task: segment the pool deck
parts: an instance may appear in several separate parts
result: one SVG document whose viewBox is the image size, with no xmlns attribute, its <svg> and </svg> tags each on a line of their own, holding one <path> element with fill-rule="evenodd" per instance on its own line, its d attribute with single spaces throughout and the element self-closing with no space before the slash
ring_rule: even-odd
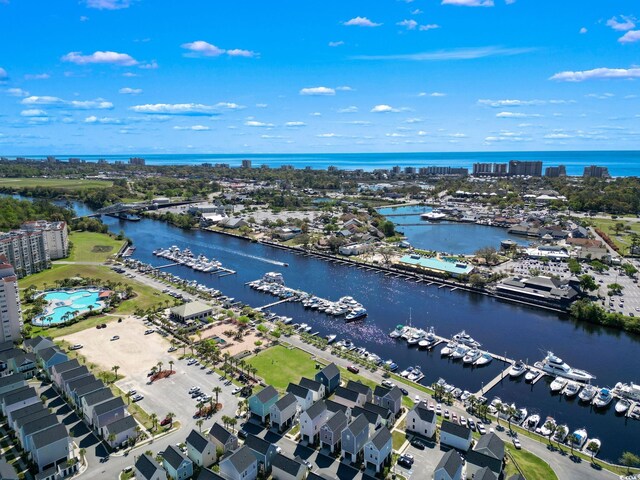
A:
<svg viewBox="0 0 640 480">
<path fill-rule="evenodd" d="M 32 320 L 33 324 L 39 326 L 53 326 L 66 324 L 69 321 L 61 321 L 64 314 L 56 315 L 56 310 L 61 308 L 77 310 L 79 316 L 90 311 L 89 305 L 93 305 L 93 311 L 101 310 L 106 307 L 105 302 L 98 300 L 102 289 L 95 287 L 82 287 L 84 288 L 49 290 L 37 295 L 43 297 L 48 303 L 45 307 L 43 313 Z M 74 306 L 75 295 L 86 293 L 79 298 L 96 295 L 95 302 L 82 305 Z M 59 298 L 55 298 L 47 299 L 47 296 L 54 296 L 58 297 L 66 295 L 67 299 Z M 48 317 L 53 317 L 52 321 L 48 322 L 44 320 Z"/>
</svg>

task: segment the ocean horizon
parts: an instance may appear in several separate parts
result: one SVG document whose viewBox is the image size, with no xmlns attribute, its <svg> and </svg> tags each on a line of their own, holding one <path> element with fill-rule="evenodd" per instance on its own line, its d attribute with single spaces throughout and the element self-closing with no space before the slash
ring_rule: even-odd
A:
<svg viewBox="0 0 640 480">
<path fill-rule="evenodd" d="M 136 156 L 144 158 L 148 165 L 198 165 L 204 163 L 227 163 L 232 167 L 240 166 L 243 160 L 251 160 L 254 168 L 263 165 L 275 168 L 285 165 L 291 165 L 295 168 L 325 169 L 331 165 L 344 170 L 362 169 L 368 171 L 379 169 L 389 169 L 394 166 L 409 167 L 441 166 L 466 167 L 471 171 L 473 164 L 479 162 L 506 163 L 512 160 L 539 160 L 543 162 L 543 169 L 549 166 L 565 165 L 568 175 L 575 176 L 582 175 L 585 166 L 596 165 L 608 167 L 610 174 L 615 177 L 628 176 L 640 176 L 640 150 L 620 150 L 618 151 L 526 151 L 462 152 L 374 153 L 271 153 L 251 154 L 247 153 L 219 154 L 204 153 L 182 154 L 113 154 L 109 155 L 83 154 L 63 154 L 54 156 L 59 159 L 78 158 L 90 162 L 96 162 L 101 159 L 111 162 L 124 161 Z M 42 160 L 46 159 L 47 155 L 16 155 L 27 159 Z"/>
</svg>

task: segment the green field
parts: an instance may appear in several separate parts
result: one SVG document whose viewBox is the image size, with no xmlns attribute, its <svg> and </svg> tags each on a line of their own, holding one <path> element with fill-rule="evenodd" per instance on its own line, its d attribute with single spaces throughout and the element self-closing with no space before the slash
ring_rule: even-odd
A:
<svg viewBox="0 0 640 480">
<path fill-rule="evenodd" d="M 72 232 L 69 236 L 69 240 L 73 245 L 69 257 L 64 261 L 83 262 L 104 262 L 112 255 L 116 254 L 124 242 L 104 234 L 92 232 Z"/>
<path fill-rule="evenodd" d="M 640 222 L 625 220 L 624 218 L 610 219 L 590 218 L 589 221 L 594 227 L 600 229 L 609 236 L 620 250 L 620 253 L 629 254 L 628 250 L 631 244 L 631 233 L 640 234 Z M 618 223 L 622 223 L 627 228 L 618 235 L 613 227 Z"/>
<path fill-rule="evenodd" d="M 517 463 L 527 480 L 557 480 L 558 477 L 548 464 L 538 457 L 531 453 L 525 450 L 517 450 L 509 444 L 506 444 L 506 449 Z M 511 461 L 505 469 L 505 478 L 517 473 L 519 473 Z"/>
<path fill-rule="evenodd" d="M 263 378 L 266 383 L 273 386 L 280 391 L 284 391 L 290 382 L 297 382 L 302 377 L 314 378 L 317 371 L 315 367 L 316 363 L 308 353 L 296 348 L 288 349 L 284 346 L 278 345 L 265 350 L 248 360 L 248 363 L 257 369 L 257 375 Z"/>
<path fill-rule="evenodd" d="M 113 185 L 112 181 L 77 179 L 39 178 L 0 178 L 0 188 L 6 187 L 11 188 L 28 188 L 43 187 L 59 189 L 79 190 L 83 190 L 101 188 L 109 188 Z"/>
</svg>

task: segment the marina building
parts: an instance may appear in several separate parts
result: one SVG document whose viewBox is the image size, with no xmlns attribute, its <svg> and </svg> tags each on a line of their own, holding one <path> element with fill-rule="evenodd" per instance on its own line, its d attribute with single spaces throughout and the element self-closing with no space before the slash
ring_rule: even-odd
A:
<svg viewBox="0 0 640 480">
<path fill-rule="evenodd" d="M 9 264 L 6 257 L 0 255 L 0 342 L 18 342 L 21 336 L 20 332 L 22 324 L 22 314 L 17 279 L 13 266 Z"/>
<path fill-rule="evenodd" d="M 213 308 L 205 303 L 198 301 L 193 301 L 171 308 L 170 313 L 171 318 L 184 323 L 195 320 L 202 320 L 210 316 L 213 312 Z"/>
<path fill-rule="evenodd" d="M 458 277 L 471 274 L 475 268 L 467 263 L 460 262 L 455 259 L 432 257 L 429 258 L 414 254 L 402 256 L 398 262 L 399 266 L 413 270 L 421 271 L 425 271 L 442 275 L 450 275 L 453 277 Z"/>
<path fill-rule="evenodd" d="M 503 296 L 518 300 L 557 306 L 567 306 L 572 302 L 578 298 L 579 294 L 578 286 L 576 281 L 540 276 L 535 277 L 511 277 L 504 280 L 496 285 L 496 289 L 497 293 Z"/>
</svg>

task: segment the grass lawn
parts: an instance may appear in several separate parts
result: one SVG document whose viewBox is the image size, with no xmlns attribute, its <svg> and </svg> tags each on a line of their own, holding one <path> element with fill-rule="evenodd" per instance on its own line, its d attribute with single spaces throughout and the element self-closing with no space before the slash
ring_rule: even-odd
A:
<svg viewBox="0 0 640 480">
<path fill-rule="evenodd" d="M 525 450 L 516 450 L 513 446 L 506 444 L 506 449 L 517 463 L 527 480 L 557 480 L 557 477 L 549 465 L 541 459 L 533 454 Z M 505 478 L 508 478 L 509 476 L 518 472 L 512 462 L 509 462 L 505 471 Z"/>
<path fill-rule="evenodd" d="M 406 440 L 406 434 L 402 432 L 395 430 L 392 433 L 392 441 L 393 445 L 392 446 L 393 450 L 398 451 L 405 442 Z"/>
<path fill-rule="evenodd" d="M 610 219 L 590 218 L 589 222 L 599 229 L 606 233 L 611 238 L 622 253 L 627 253 L 631 243 L 630 233 L 635 233 L 640 234 L 640 222 L 631 222 L 622 218 L 614 219 Z M 614 226 L 617 223 L 623 223 L 625 226 L 630 228 L 630 230 L 624 230 L 619 235 L 615 233 Z"/>
<path fill-rule="evenodd" d="M 315 367 L 316 362 L 312 360 L 310 354 L 296 348 L 289 349 L 280 345 L 278 345 L 267 349 L 248 359 L 248 363 L 257 369 L 257 375 L 263 378 L 266 383 L 273 386 L 280 391 L 284 391 L 290 382 L 297 382 L 304 376 L 313 379 L 317 371 Z"/>
<path fill-rule="evenodd" d="M 116 254 L 124 242 L 116 239 L 108 235 L 94 232 L 72 232 L 69 236 L 69 240 L 73 245 L 69 257 L 63 261 L 82 262 L 105 262 L 111 255 Z"/>
<path fill-rule="evenodd" d="M 0 187 L 33 188 L 38 186 L 59 189 L 82 190 L 101 188 L 109 188 L 113 185 L 112 181 L 77 179 L 40 178 L 0 178 Z"/>
</svg>

